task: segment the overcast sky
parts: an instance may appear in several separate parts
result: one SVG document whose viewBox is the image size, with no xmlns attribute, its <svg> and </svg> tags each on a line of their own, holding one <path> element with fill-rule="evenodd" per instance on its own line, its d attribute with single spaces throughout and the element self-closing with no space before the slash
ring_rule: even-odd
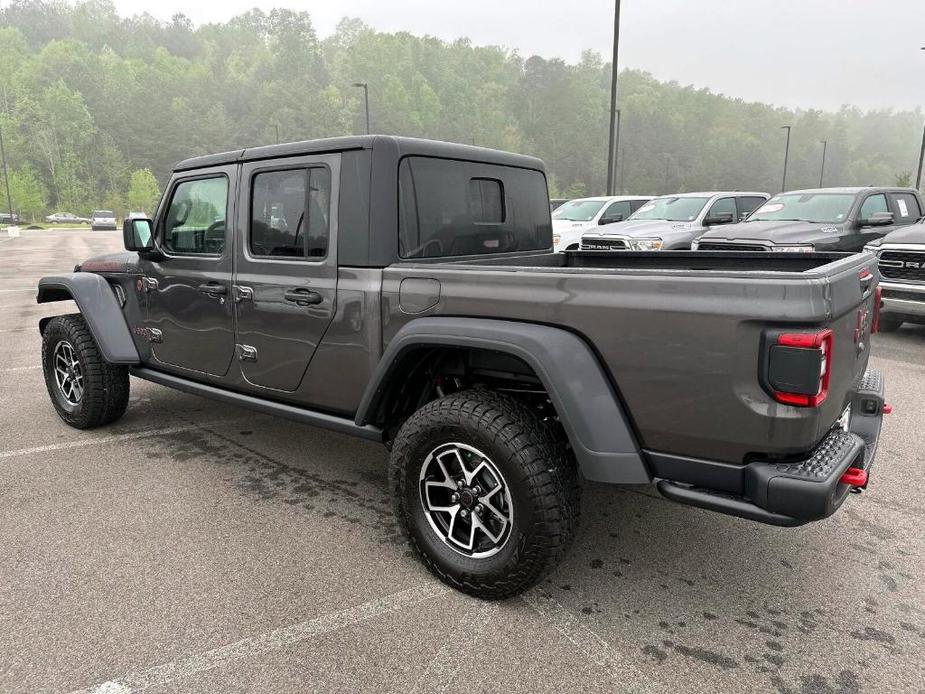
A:
<svg viewBox="0 0 925 694">
<path fill-rule="evenodd" d="M 793 107 L 836 109 L 845 103 L 867 108 L 909 109 L 925 105 L 925 23 L 925 0 L 622 0 L 620 65 L 649 71 L 660 79 L 706 87 L 731 96 Z M 449 40 L 466 35 L 477 45 L 491 44 L 519 50 L 524 57 L 534 54 L 576 61 L 584 49 L 598 50 L 609 60 L 612 32 L 613 0 L 580 0 L 569 2 L 538 0 L 232 0 L 114 0 L 121 14 L 145 12 L 164 19 L 181 10 L 196 23 L 225 20 L 255 6 L 265 9 L 282 6 L 309 11 L 321 37 L 330 34 L 343 16 L 359 17 L 376 29 L 434 35 Z"/>
</svg>

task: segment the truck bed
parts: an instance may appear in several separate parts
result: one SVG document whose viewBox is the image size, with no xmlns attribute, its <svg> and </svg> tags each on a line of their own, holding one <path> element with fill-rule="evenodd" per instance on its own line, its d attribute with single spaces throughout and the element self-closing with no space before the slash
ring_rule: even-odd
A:
<svg viewBox="0 0 925 694">
<path fill-rule="evenodd" d="M 439 300 L 431 314 L 519 320 L 561 327 L 581 335 L 599 355 L 644 449 L 650 452 L 734 463 L 797 455 L 819 443 L 842 413 L 865 370 L 870 349 L 863 321 L 872 316 L 877 269 L 873 254 L 694 252 L 579 251 L 556 254 L 530 254 L 446 263 L 396 263 L 383 271 L 383 345 L 416 314 L 402 310 L 401 280 L 427 279 L 438 288 Z M 768 328 L 810 329 L 827 327 L 834 331 L 833 362 L 829 397 L 817 408 L 798 408 L 777 403 L 760 383 L 758 373 Z M 874 278 L 865 285 L 859 278 L 869 272 Z"/>
</svg>

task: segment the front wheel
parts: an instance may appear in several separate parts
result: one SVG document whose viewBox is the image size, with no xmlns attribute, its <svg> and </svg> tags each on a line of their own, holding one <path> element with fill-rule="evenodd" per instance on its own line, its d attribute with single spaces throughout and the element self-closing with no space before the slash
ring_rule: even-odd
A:
<svg viewBox="0 0 925 694">
<path fill-rule="evenodd" d="M 45 327 L 43 334 L 42 357 L 46 386 L 55 409 L 64 422 L 75 428 L 84 429 L 111 423 L 120 418 L 126 410 L 129 398 L 129 376 L 127 366 L 109 364 L 104 359 L 82 315 L 72 314 L 52 318 Z"/>
<path fill-rule="evenodd" d="M 453 394 L 425 405 L 404 423 L 393 445 L 390 466 L 390 481 L 400 523 L 415 553 L 434 574 L 452 587 L 484 599 L 504 599 L 532 587 L 558 563 L 574 537 L 579 513 L 579 482 L 574 462 L 557 430 L 541 421 L 527 406 L 503 394 L 476 390 Z"/>
<path fill-rule="evenodd" d="M 895 332 L 901 327 L 904 321 L 896 318 L 889 318 L 881 315 L 878 326 L 879 328 L 879 332 Z"/>
</svg>

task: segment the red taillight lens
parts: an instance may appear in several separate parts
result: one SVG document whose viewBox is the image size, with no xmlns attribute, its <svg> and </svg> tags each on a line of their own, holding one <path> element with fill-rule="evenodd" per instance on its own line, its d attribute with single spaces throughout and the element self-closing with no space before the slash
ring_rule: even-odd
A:
<svg viewBox="0 0 925 694">
<path fill-rule="evenodd" d="M 875 291 L 873 316 L 871 326 L 871 333 L 874 334 L 879 332 L 879 325 L 882 302 L 882 288 L 878 285 Z"/>
<path fill-rule="evenodd" d="M 828 396 L 832 362 L 833 334 L 831 330 L 827 329 L 813 333 L 784 333 L 777 336 L 776 345 L 798 351 L 782 355 L 780 359 L 772 359 L 772 371 L 778 364 L 780 369 L 800 374 L 799 383 L 799 390 L 804 392 L 795 392 L 775 387 L 772 392 L 775 400 L 784 404 L 803 407 L 818 407 Z M 806 369 L 799 367 L 819 363 L 818 379 L 812 371 L 812 382 L 805 374 Z M 769 375 L 772 384 L 785 382 L 787 379 L 773 372 Z"/>
</svg>

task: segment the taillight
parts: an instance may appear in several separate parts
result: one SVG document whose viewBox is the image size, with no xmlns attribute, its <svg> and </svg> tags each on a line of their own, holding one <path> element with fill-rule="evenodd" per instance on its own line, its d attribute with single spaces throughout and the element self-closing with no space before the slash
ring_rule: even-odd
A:
<svg viewBox="0 0 925 694">
<path fill-rule="evenodd" d="M 828 394 L 832 366 L 833 334 L 830 329 L 810 333 L 783 333 L 777 335 L 775 343 L 771 345 L 768 357 L 768 379 L 773 397 L 780 403 L 802 407 L 817 407 L 824 401 Z"/>
<path fill-rule="evenodd" d="M 882 288 L 878 285 L 875 291 L 873 316 L 871 326 L 871 333 L 874 334 L 879 332 L 879 324 L 882 302 Z"/>
</svg>

